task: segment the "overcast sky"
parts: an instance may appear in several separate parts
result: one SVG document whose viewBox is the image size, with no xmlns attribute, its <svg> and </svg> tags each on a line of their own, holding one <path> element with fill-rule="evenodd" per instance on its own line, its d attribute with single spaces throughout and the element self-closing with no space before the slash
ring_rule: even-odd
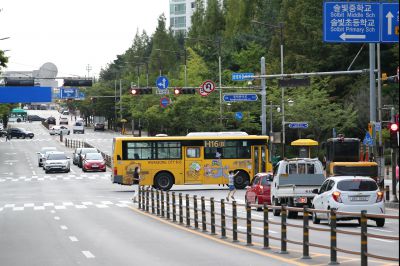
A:
<svg viewBox="0 0 400 266">
<path fill-rule="evenodd" d="M 169 25 L 169 0 L 35 0 L 0 0 L 0 38 L 11 37 L 6 40 L 0 40 L 0 49 L 7 50 L 6 54 L 9 58 L 8 71 L 36 70 L 46 62 L 53 62 L 58 67 L 58 76 L 69 76 L 73 75 L 88 76 L 87 65 L 91 66 L 90 76 L 94 75 L 98 76 L 101 68 L 104 68 L 115 59 L 117 55 L 125 52 L 131 45 L 136 32 L 144 30 L 150 35 L 154 33 L 157 25 L 157 18 L 164 13 L 167 18 L 167 25 Z"/>
</svg>

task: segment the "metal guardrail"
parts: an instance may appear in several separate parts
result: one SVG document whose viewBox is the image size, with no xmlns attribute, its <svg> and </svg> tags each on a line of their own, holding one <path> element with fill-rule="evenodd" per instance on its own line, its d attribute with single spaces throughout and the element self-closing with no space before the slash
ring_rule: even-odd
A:
<svg viewBox="0 0 400 266">
<path fill-rule="evenodd" d="M 63 142 L 64 142 L 65 146 L 71 148 L 75 149 L 76 148 L 96 148 L 88 143 L 80 140 L 73 139 L 63 138 L 63 135 L 60 135 L 60 141 Z M 101 151 L 100 152 L 105 160 L 107 166 L 110 167 L 111 167 L 112 163 L 112 159 L 111 156 Z"/>
<path fill-rule="evenodd" d="M 368 218 L 378 218 L 399 219 L 399 216 L 389 215 L 367 214 L 364 210 L 360 213 L 339 212 L 334 210 L 318 210 L 305 207 L 300 208 L 281 206 L 239 204 L 234 200 L 231 204 L 232 210 L 231 214 L 226 214 L 226 204 L 223 198 L 217 202 L 214 198 L 206 199 L 202 196 L 200 199 L 200 210 L 198 207 L 198 197 L 186 194 L 183 201 L 183 194 L 179 193 L 177 202 L 175 192 L 157 190 L 147 187 L 139 186 L 138 208 L 144 211 L 171 220 L 172 215 L 172 222 L 188 227 L 192 227 L 192 221 L 195 229 L 200 229 L 200 225 L 203 232 L 209 230 L 212 235 L 217 235 L 216 227 L 220 229 L 221 238 L 227 238 L 227 231 L 232 232 L 232 242 L 238 242 L 238 234 L 246 235 L 246 245 L 253 246 L 253 237 L 258 237 L 263 239 L 263 249 L 270 249 L 269 243 L 270 239 L 280 241 L 280 254 L 287 254 L 287 243 L 299 245 L 303 246 L 302 255 L 302 259 L 311 259 L 310 254 L 310 247 L 322 248 L 330 250 L 330 260 L 329 264 L 338 264 L 337 257 L 338 252 L 360 256 L 362 266 L 367 266 L 369 257 L 387 261 L 398 262 L 399 258 L 381 256 L 374 254 L 368 252 L 368 237 L 378 237 L 382 239 L 399 241 L 399 236 L 385 236 L 368 233 L 367 228 L 367 222 Z M 336 215 L 348 215 L 354 217 L 360 217 L 361 228 L 360 232 L 354 232 L 338 229 L 336 225 Z M 360 236 L 360 252 L 343 249 L 337 247 L 337 234 Z M 309 216 L 313 213 L 325 213 L 329 214 L 329 228 L 322 228 L 309 225 Z M 309 237 L 310 231 L 317 231 L 330 232 L 330 246 L 310 242 Z M 303 224 L 299 225 L 288 223 L 287 216 L 287 211 L 297 211 L 303 213 Z M 300 228 L 303 230 L 303 237 L 302 241 L 292 240 L 288 238 L 287 227 Z M 281 213 L 281 222 L 269 221 L 269 209 L 280 209 Z M 281 233 L 280 237 L 274 237 L 269 234 L 269 224 L 280 225 Z M 263 208 L 263 219 L 256 219 L 251 216 L 251 207 Z M 252 222 L 259 222 L 263 223 L 263 233 L 259 234 L 252 232 Z M 246 221 L 246 231 L 242 231 L 238 230 L 238 221 Z M 238 207 L 245 207 L 246 218 L 238 216 Z M 227 219 L 231 219 L 232 223 L 232 227 L 227 227 L 226 223 Z M 220 211 L 215 211 L 215 203 L 220 203 Z M 215 216 L 220 216 L 220 224 L 216 224 Z M 210 208 L 206 209 L 205 201 L 209 202 Z"/>
</svg>

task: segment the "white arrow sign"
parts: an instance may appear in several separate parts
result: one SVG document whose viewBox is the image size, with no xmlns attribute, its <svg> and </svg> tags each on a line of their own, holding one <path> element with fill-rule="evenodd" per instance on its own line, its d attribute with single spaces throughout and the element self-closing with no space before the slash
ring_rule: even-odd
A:
<svg viewBox="0 0 400 266">
<path fill-rule="evenodd" d="M 366 37 L 366 35 L 349 35 L 351 34 L 342 33 L 339 37 L 343 40 L 345 41 L 347 39 L 365 39 Z"/>
<path fill-rule="evenodd" d="M 392 35 L 392 20 L 394 16 L 393 15 L 390 11 L 389 11 L 386 16 L 386 17 L 388 21 L 388 35 Z"/>
</svg>

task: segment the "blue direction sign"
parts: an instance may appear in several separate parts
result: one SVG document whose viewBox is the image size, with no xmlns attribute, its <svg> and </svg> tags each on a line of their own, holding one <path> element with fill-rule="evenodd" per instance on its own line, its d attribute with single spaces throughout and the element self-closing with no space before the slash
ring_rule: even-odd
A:
<svg viewBox="0 0 400 266">
<path fill-rule="evenodd" d="M 380 42 L 380 4 L 371 2 L 324 2 L 324 16 L 323 20 L 324 28 L 324 42 L 337 42 L 354 43 L 361 42 L 365 43 Z"/>
<path fill-rule="evenodd" d="M 232 81 L 239 81 L 252 80 L 255 78 L 251 78 L 254 76 L 254 73 L 232 73 Z"/>
<path fill-rule="evenodd" d="M 399 3 L 382 3 L 381 6 L 381 41 L 384 42 L 399 42 Z"/>
<path fill-rule="evenodd" d="M 363 143 L 364 145 L 373 146 L 373 142 L 374 142 L 370 134 L 368 133 L 370 132 L 367 132 L 363 141 Z"/>
<path fill-rule="evenodd" d="M 79 94 L 79 89 L 77 88 L 66 88 L 62 87 L 61 89 L 60 87 L 60 98 L 63 99 L 74 98 L 78 98 Z"/>
<path fill-rule="evenodd" d="M 289 128 L 297 128 L 304 129 L 308 128 L 308 123 L 306 122 L 293 122 L 288 124 L 289 126 Z"/>
<path fill-rule="evenodd" d="M 240 120 L 239 121 L 243 119 L 243 113 L 241 112 L 236 112 L 235 115 L 236 120 Z"/>
<path fill-rule="evenodd" d="M 156 85 L 158 89 L 162 90 L 166 90 L 168 88 L 169 84 L 169 80 L 164 76 L 159 76 L 156 81 Z"/>
<path fill-rule="evenodd" d="M 258 98 L 257 94 L 224 94 L 223 96 L 223 100 L 226 102 L 246 101 L 257 101 L 258 99 Z"/>
</svg>

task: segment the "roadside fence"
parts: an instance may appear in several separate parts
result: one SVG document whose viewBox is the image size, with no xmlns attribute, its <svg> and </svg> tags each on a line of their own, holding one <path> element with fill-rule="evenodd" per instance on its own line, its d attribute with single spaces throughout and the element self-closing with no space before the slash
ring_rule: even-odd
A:
<svg viewBox="0 0 400 266">
<path fill-rule="evenodd" d="M 71 148 L 75 149 L 76 148 L 95 148 L 95 147 L 84 141 L 80 140 L 65 138 L 63 140 L 63 135 L 60 135 L 60 141 L 63 142 L 64 142 L 65 146 Z M 102 155 L 105 160 L 107 166 L 110 167 L 111 167 L 112 159 L 111 161 L 111 156 L 103 152 L 99 151 Z"/>
<path fill-rule="evenodd" d="M 367 219 L 399 219 L 399 216 L 391 215 L 383 215 L 367 214 L 364 210 L 360 213 L 339 212 L 334 210 L 318 210 L 306 207 L 300 208 L 281 206 L 239 204 L 235 201 L 228 203 L 222 199 L 218 201 L 213 198 L 208 199 L 201 197 L 167 191 L 157 190 L 147 187 L 139 186 L 139 193 L 138 208 L 141 210 L 187 227 L 192 228 L 215 235 L 219 234 L 222 239 L 228 239 L 227 231 L 233 242 L 240 242 L 238 235 L 244 235 L 247 247 L 253 245 L 253 237 L 261 238 L 263 249 L 270 249 L 270 240 L 280 241 L 280 254 L 288 254 L 287 243 L 302 246 L 302 259 L 311 259 L 310 252 L 310 247 L 330 250 L 330 259 L 329 264 L 339 264 L 337 257 L 338 252 L 359 256 L 362 266 L 368 265 L 368 257 L 386 261 L 398 262 L 399 258 L 382 256 L 368 252 L 368 238 L 376 238 L 388 240 L 399 241 L 399 237 L 373 234 L 368 232 Z M 355 232 L 338 229 L 336 225 L 336 215 L 359 217 L 361 226 L 360 232 Z M 337 234 L 354 236 L 360 238 L 360 251 L 354 251 L 337 247 Z M 328 232 L 330 236 L 330 245 L 325 245 L 310 242 L 310 231 Z M 325 213 L 328 219 L 329 228 L 310 226 L 309 221 L 314 213 Z M 288 222 L 288 211 L 302 212 L 303 220 L 301 225 Z M 288 238 L 288 227 L 301 229 L 303 237 L 301 241 Z M 269 220 L 269 210 L 279 209 L 281 213 L 280 222 Z M 263 219 L 252 218 L 251 207 L 263 209 Z M 280 237 L 270 235 L 270 225 L 276 225 L 280 227 Z M 253 223 L 262 224 L 263 232 L 259 233 L 253 232 Z M 238 215 L 238 212 L 245 213 L 245 216 Z M 226 212 L 229 204 L 231 212 Z M 239 222 L 246 225 L 239 227 Z M 220 219 L 216 223 L 216 217 Z"/>
</svg>

